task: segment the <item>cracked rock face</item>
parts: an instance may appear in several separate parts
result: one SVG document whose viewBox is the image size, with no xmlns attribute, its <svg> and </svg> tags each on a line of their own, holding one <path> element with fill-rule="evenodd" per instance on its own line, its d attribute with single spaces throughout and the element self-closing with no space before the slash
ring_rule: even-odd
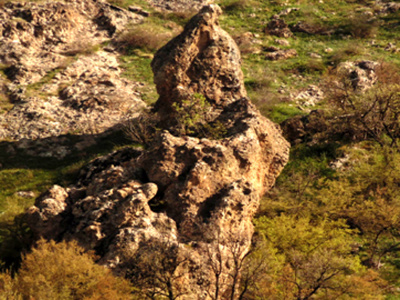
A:
<svg viewBox="0 0 400 300">
<path fill-rule="evenodd" d="M 172 271 L 179 280 L 173 282 L 173 288 L 184 294 L 183 299 L 210 299 L 209 293 L 215 291 L 215 276 L 211 270 L 216 257 L 222 257 L 224 280 L 229 281 L 233 266 L 232 247 L 233 236 L 239 248 L 239 256 L 244 255 L 250 246 L 253 233 L 252 219 L 259 206 L 260 197 L 272 186 L 288 159 L 289 145 L 282 135 L 278 126 L 262 116 L 246 97 L 237 47 L 230 36 L 219 27 L 217 18 L 221 13 L 219 6 L 211 5 L 203 8 L 189 23 L 183 33 L 158 51 L 152 64 L 158 91 L 160 95 L 156 109 L 167 119 L 173 117 L 173 103 L 181 101 L 188 93 L 203 93 L 212 105 L 214 117 L 227 129 L 224 137 L 218 140 L 185 136 L 175 136 L 167 130 L 160 132 L 148 150 L 127 148 L 97 159 L 83 169 L 80 178 L 76 184 L 67 188 L 56 187 L 39 197 L 26 216 L 35 235 L 53 239 L 75 239 L 88 249 L 95 249 L 101 256 L 101 262 L 121 274 L 129 274 L 129 262 L 131 257 L 152 241 L 161 244 L 173 244 L 178 256 L 187 258 Z"/>
</svg>

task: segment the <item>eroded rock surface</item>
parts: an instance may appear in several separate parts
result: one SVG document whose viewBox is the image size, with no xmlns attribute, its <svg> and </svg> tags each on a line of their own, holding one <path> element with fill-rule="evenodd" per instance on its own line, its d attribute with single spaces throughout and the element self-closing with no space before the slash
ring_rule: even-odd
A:
<svg viewBox="0 0 400 300">
<path fill-rule="evenodd" d="M 126 25 L 140 22 L 144 16 L 110 5 L 106 2 L 89 0 L 79 1 L 71 0 L 62 2 L 24 3 L 9 3 L 0 9 L 0 63 L 7 78 L 0 77 L 0 86 L 9 93 L 14 106 L 8 113 L 0 114 L 0 139 L 19 140 L 23 138 L 34 139 L 55 136 L 68 133 L 87 134 L 102 132 L 120 122 L 130 112 L 138 111 L 144 104 L 136 91 L 138 84 L 121 78 L 121 70 L 115 53 L 99 51 L 99 44 L 113 37 L 116 32 L 122 30 Z"/>
<path fill-rule="evenodd" d="M 56 74 L 52 80 L 41 87 L 41 91 L 46 97 L 33 96 L 29 97 L 24 93 L 16 96 L 14 108 L 6 114 L 0 116 L 0 139 L 8 139 L 19 140 L 23 138 L 34 139 L 57 136 L 69 133 L 82 134 L 94 134 L 102 132 L 125 120 L 127 116 L 135 113 L 145 106 L 137 91 L 140 84 L 119 77 L 121 72 L 115 55 L 100 51 L 89 56 L 85 56 L 74 62 L 65 69 Z"/>
<path fill-rule="evenodd" d="M 230 36 L 219 27 L 218 20 L 221 10 L 217 5 L 205 6 L 189 23 L 182 34 L 158 51 L 152 65 L 158 90 L 160 95 L 156 108 L 163 119 L 174 118 L 173 103 L 178 103 L 192 93 L 204 94 L 213 107 L 210 113 L 227 130 L 222 139 L 216 139 L 174 135 L 168 130 L 160 131 L 147 150 L 127 148 L 97 159 L 82 170 L 79 182 L 67 188 L 56 187 L 39 197 L 26 216 L 35 235 L 55 239 L 75 239 L 87 249 L 95 249 L 101 256 L 101 263 L 113 268 L 115 272 L 129 276 L 137 263 L 131 263 L 135 254 L 155 241 L 162 247 L 171 247 L 182 258 L 171 272 L 180 280 L 172 281 L 173 288 L 183 294 L 182 299 L 209 299 L 216 287 L 215 275 L 212 267 L 220 258 L 222 271 L 221 280 L 228 282 L 233 269 L 232 242 L 239 256 L 243 256 L 249 248 L 253 233 L 252 219 L 259 205 L 260 197 L 272 186 L 288 159 L 289 147 L 278 126 L 262 116 L 246 97 L 238 49 Z M 223 294 L 229 285 L 219 286 Z"/>
</svg>

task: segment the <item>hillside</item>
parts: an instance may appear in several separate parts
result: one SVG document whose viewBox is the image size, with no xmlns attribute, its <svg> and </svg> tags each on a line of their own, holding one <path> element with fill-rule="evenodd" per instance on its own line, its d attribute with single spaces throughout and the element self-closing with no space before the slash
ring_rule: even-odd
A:
<svg viewBox="0 0 400 300">
<path fill-rule="evenodd" d="M 27 253 L 40 237 L 58 242 L 76 240 L 82 249 L 96 251 L 95 261 L 130 281 L 131 289 L 121 299 L 322 299 L 395 299 L 399 298 L 400 210 L 400 171 L 398 166 L 400 129 L 400 62 L 398 49 L 400 2 L 381 1 L 286 0 L 266 1 L 256 0 L 174 1 L 150 0 L 9 2 L 0 0 L 0 256 L 1 263 L 0 289 L 17 300 L 24 282 L 9 278 L 7 272 L 26 274 L 27 263 L 21 261 L 21 253 Z M 39 249 L 50 247 L 56 256 L 62 253 L 39 241 Z"/>
</svg>

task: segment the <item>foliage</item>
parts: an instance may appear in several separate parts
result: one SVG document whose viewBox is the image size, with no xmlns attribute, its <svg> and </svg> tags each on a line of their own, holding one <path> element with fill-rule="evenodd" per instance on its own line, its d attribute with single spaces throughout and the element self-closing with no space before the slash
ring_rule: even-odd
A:
<svg viewBox="0 0 400 300">
<path fill-rule="evenodd" d="M 15 216 L 8 212 L 8 218 L 4 215 L 0 220 L 0 271 L 8 270 L 14 273 L 19 267 L 22 259 L 21 254 L 27 251 L 30 247 L 32 240 L 31 233 L 24 219 L 24 215 L 22 214 Z"/>
<path fill-rule="evenodd" d="M 57 244 L 53 241 L 47 242 L 40 240 L 36 248 L 32 249 L 32 252 L 24 256 L 21 267 L 18 273 L 11 282 L 8 274 L 3 274 L 0 279 L 3 284 L 0 286 L 5 293 L 13 293 L 24 299 L 131 299 L 131 287 L 127 282 L 120 278 L 114 277 L 109 270 L 102 266 L 95 264 L 93 254 L 84 252 L 83 248 L 79 247 L 76 242 L 62 242 Z"/>
<path fill-rule="evenodd" d="M 175 101 L 172 106 L 175 111 L 177 124 L 176 126 L 176 130 L 179 135 L 192 135 L 214 139 L 220 139 L 224 137 L 226 133 L 226 127 L 219 121 L 214 121 L 210 118 L 212 110 L 212 106 L 202 94 L 194 94 L 188 100 L 183 100 L 179 103 Z"/>
<path fill-rule="evenodd" d="M 399 285 L 398 268 L 398 259 L 400 252 L 399 218 L 400 210 L 400 195 L 398 188 L 400 181 L 400 172 L 397 162 L 400 156 L 397 150 L 371 143 L 364 143 L 364 149 L 350 149 L 346 148 L 336 152 L 349 157 L 348 163 L 336 172 L 329 172 L 329 156 L 324 155 L 325 159 L 309 158 L 305 160 L 296 153 L 297 161 L 293 161 L 273 192 L 264 200 L 263 209 L 265 216 L 260 219 L 263 223 L 265 234 L 270 239 L 277 236 L 275 232 L 271 232 L 275 226 L 285 234 L 292 244 L 287 247 L 286 240 L 278 239 L 274 241 L 279 249 L 292 248 L 296 249 L 300 244 L 313 245 L 311 241 L 318 236 L 318 228 L 324 223 L 334 225 L 330 232 L 340 231 L 343 236 L 342 242 L 351 248 L 350 256 L 359 261 L 364 267 L 353 273 L 352 278 L 365 278 L 363 274 L 374 271 L 377 285 L 388 285 L 385 280 L 392 284 Z M 310 236 L 302 235 L 304 220 L 308 220 L 309 232 Z M 296 219 L 296 224 L 290 223 L 287 229 L 284 224 L 288 222 L 285 217 L 294 222 L 291 218 Z M 300 254 L 309 253 L 308 248 L 300 248 Z M 292 237 L 288 234 L 293 226 L 296 236 Z M 320 235 L 328 238 L 330 233 L 326 232 Z M 366 272 L 365 267 L 371 270 Z M 277 224 L 272 223 L 278 219 Z M 339 233 L 334 236 L 340 237 Z"/>
<path fill-rule="evenodd" d="M 350 282 L 355 281 L 362 281 L 364 271 L 357 256 L 352 255 L 351 231 L 342 220 L 332 221 L 325 219 L 317 223 L 307 218 L 284 215 L 270 219 L 263 216 L 256 221 L 259 232 L 265 237 L 268 247 L 275 249 L 276 253 L 284 258 L 283 263 L 272 279 L 273 282 L 281 282 L 281 285 L 276 285 L 269 296 L 273 299 L 277 298 L 294 299 L 345 299 L 353 294 L 353 288 Z M 371 288 L 367 293 L 373 293 L 378 299 L 382 296 Z M 371 284 L 363 281 L 359 284 Z M 362 296 L 361 292 L 356 296 Z"/>
</svg>

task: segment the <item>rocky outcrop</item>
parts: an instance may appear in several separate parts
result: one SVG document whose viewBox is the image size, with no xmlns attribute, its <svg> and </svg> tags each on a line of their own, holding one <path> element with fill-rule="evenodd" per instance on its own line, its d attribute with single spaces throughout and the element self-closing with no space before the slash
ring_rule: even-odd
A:
<svg viewBox="0 0 400 300">
<path fill-rule="evenodd" d="M 157 87 L 157 91 L 160 97 L 155 107 L 162 115 L 167 115 L 173 112 L 172 104 L 186 99 L 195 92 L 203 95 L 212 103 L 219 106 L 223 106 L 247 96 L 243 81 L 243 74 L 240 68 L 240 52 L 236 44 L 228 34 L 219 27 L 218 18 L 222 11 L 218 6 L 209 6 L 209 11 L 196 15 L 186 26 L 184 32 L 159 50 L 152 63 L 152 67 L 154 74 L 154 81 Z"/>
<path fill-rule="evenodd" d="M 372 61 L 356 61 L 354 62 L 346 62 L 339 64 L 337 72 L 344 78 L 351 81 L 351 85 L 355 90 L 364 91 L 368 89 L 374 85 L 378 78 L 376 74 L 376 70 L 379 66 L 379 63 Z"/>
<path fill-rule="evenodd" d="M 388 14 L 398 12 L 396 11 L 400 10 L 400 4 L 396 2 L 377 1 L 376 5 L 377 5 L 376 9 L 376 13 L 379 14 Z"/>
<path fill-rule="evenodd" d="M 95 160 L 82 170 L 79 181 L 74 185 L 67 188 L 56 187 L 39 197 L 27 214 L 28 223 L 36 235 L 51 239 L 75 239 L 87 249 L 95 249 L 101 257 L 100 262 L 112 268 L 118 273 L 134 277 L 137 271 L 131 271 L 146 260 L 137 262 L 150 244 L 156 243 L 159 247 L 173 250 L 176 255 L 168 269 L 173 290 L 179 290 L 183 299 L 209 299 L 217 286 L 213 265 L 220 263 L 222 285 L 217 287 L 228 294 L 227 284 L 234 269 L 233 250 L 237 257 L 242 257 L 250 247 L 253 231 L 252 218 L 257 210 L 261 196 L 271 187 L 288 159 L 289 144 L 283 139 L 278 126 L 262 116 L 246 97 L 240 65 L 240 56 L 236 45 L 226 32 L 219 27 L 218 20 L 221 10 L 215 4 L 203 8 L 188 24 L 183 33 L 158 51 L 152 64 L 160 97 L 155 109 L 162 120 L 174 119 L 174 103 L 178 103 L 194 93 L 204 94 L 211 105 L 210 112 L 214 120 L 224 127 L 224 136 L 219 139 L 174 134 L 173 128 L 166 128 L 158 133 L 147 150 L 126 148 Z"/>
<path fill-rule="evenodd" d="M 293 34 L 284 20 L 279 17 L 279 15 L 274 15 L 272 19 L 267 25 L 265 29 L 265 33 L 267 34 L 276 36 L 281 37 L 288 38 L 293 36 Z"/>
<path fill-rule="evenodd" d="M 19 140 L 23 138 L 28 139 L 36 139 L 62 135 L 67 133 L 82 134 L 94 134 L 102 132 L 122 122 L 131 114 L 135 113 L 145 106 L 137 91 L 140 84 L 126 80 L 120 77 L 121 71 L 116 56 L 110 53 L 100 51 L 88 56 L 84 56 L 56 74 L 52 80 L 42 86 L 39 91 L 45 97 L 35 96 L 28 97 L 27 93 L 15 94 L 14 99 L 15 106 L 6 114 L 0 115 L 0 139 L 8 139 Z M 8 88 L 13 88 L 18 86 L 10 84 Z"/>
<path fill-rule="evenodd" d="M 18 84 L 27 84 L 37 82 L 49 71 L 59 67 L 68 59 L 68 55 L 73 51 L 77 52 L 84 51 L 92 45 L 97 44 L 110 37 L 115 31 L 120 30 L 129 22 L 138 22 L 142 17 L 111 5 L 105 2 L 89 1 L 76 1 L 72 0 L 64 2 L 46 2 L 42 4 L 30 3 L 8 3 L 0 12 L 0 34 L 1 38 L 0 49 L 0 62 L 10 66 L 7 73 L 10 80 Z"/>
<path fill-rule="evenodd" d="M 62 2 L 26 3 L 9 3 L 0 9 L 0 64 L 7 78 L 0 77 L 0 85 L 7 91 L 14 106 L 8 113 L 0 114 L 0 139 L 19 140 L 23 138 L 34 139 L 55 136 L 68 133 L 91 134 L 104 131 L 121 122 L 129 112 L 139 111 L 144 105 L 136 91 L 139 83 L 130 82 L 122 78 L 116 54 L 99 50 L 99 44 L 113 37 L 116 32 L 121 30 L 129 23 L 133 24 L 142 21 L 142 16 L 114 6 L 102 1 L 94 1 L 90 0 L 80 1 L 71 0 Z"/>
</svg>

